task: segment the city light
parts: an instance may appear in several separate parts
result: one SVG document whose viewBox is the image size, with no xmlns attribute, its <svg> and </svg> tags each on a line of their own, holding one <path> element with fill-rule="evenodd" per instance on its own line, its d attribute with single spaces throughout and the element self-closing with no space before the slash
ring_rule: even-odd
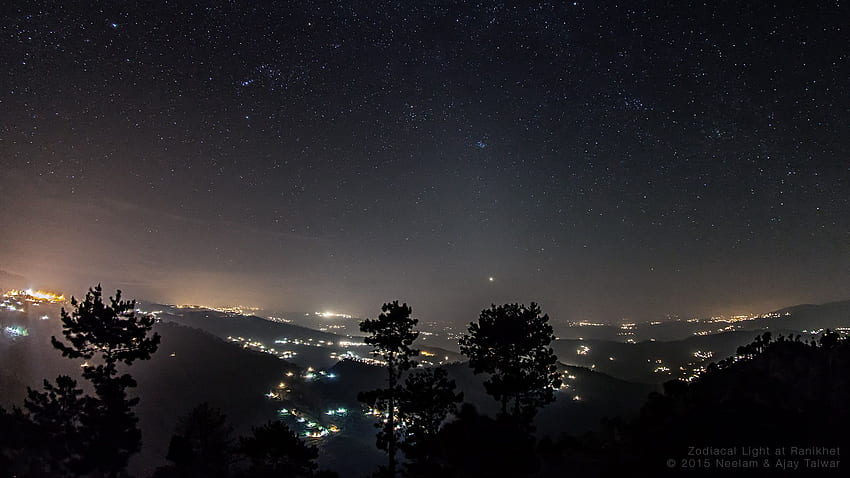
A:
<svg viewBox="0 0 850 478">
<path fill-rule="evenodd" d="M 23 327 L 19 326 L 7 326 L 4 330 L 7 335 L 11 337 L 19 337 L 28 336 L 29 334 L 27 329 Z"/>
<path fill-rule="evenodd" d="M 24 290 L 12 289 L 3 294 L 4 299 L 4 306 L 9 309 L 9 305 L 13 302 L 17 305 L 23 305 L 24 302 L 28 303 L 32 303 L 36 305 L 44 303 L 51 304 L 63 303 L 67 300 L 63 294 L 49 291 L 28 289 Z M 20 308 L 15 309 L 20 310 Z"/>
<path fill-rule="evenodd" d="M 219 312 L 231 315 L 249 315 L 262 309 L 257 307 L 237 305 L 233 306 L 216 307 L 212 306 L 189 304 L 180 304 L 173 306 L 178 309 L 186 309 L 207 310 Z"/>
</svg>

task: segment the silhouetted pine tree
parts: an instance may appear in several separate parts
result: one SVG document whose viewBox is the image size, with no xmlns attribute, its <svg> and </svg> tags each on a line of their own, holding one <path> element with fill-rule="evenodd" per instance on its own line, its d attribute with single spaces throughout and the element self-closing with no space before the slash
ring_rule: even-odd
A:
<svg viewBox="0 0 850 478">
<path fill-rule="evenodd" d="M 358 400 L 370 406 L 380 414 L 379 422 L 375 424 L 380 430 L 377 436 L 377 445 L 379 449 L 386 450 L 388 455 L 388 465 L 385 473 L 392 477 L 396 475 L 396 451 L 399 438 L 397 400 L 401 392 L 398 382 L 404 372 L 417 364 L 411 359 L 420 352 L 410 347 L 420 333 L 413 330 L 419 320 L 410 318 L 412 310 L 406 303 L 399 306 L 398 301 L 383 304 L 381 313 L 377 319 L 367 319 L 360 323 L 360 330 L 367 334 L 365 342 L 374 347 L 373 355 L 385 361 L 388 377 L 387 388 L 359 393 Z"/>
<path fill-rule="evenodd" d="M 478 322 L 469 324 L 469 333 L 460 339 L 460 351 L 470 359 L 469 363 L 476 374 L 485 373 L 491 375 L 484 383 L 486 391 L 501 403 L 501 413 L 529 426 L 538 409 L 554 400 L 554 392 L 561 384 L 557 371 L 557 358 L 550 344 L 555 338 L 552 327 L 548 322 L 548 315 L 542 314 L 538 305 L 532 302 L 529 306 L 516 304 L 492 305 L 490 309 L 482 310 Z"/>
<path fill-rule="evenodd" d="M 441 471 L 431 459 L 436 445 L 437 433 L 449 414 L 455 413 L 457 406 L 463 399 L 463 393 L 455 393 L 456 385 L 453 380 L 449 380 L 447 372 L 441 368 L 429 368 L 413 372 L 407 376 L 404 386 L 398 400 L 398 411 L 403 423 L 404 432 L 399 447 L 408 459 L 406 471 L 409 476 L 433 476 Z"/>
<path fill-rule="evenodd" d="M 133 409 L 139 398 L 128 399 L 127 389 L 136 385 L 130 374 L 118 374 L 118 363 L 130 365 L 136 360 L 147 360 L 157 349 L 160 338 L 158 334 L 148 335 L 154 323 L 154 318 L 135 315 L 135 302 L 122 301 L 120 290 L 108 305 L 103 302 L 101 285 L 88 290 L 83 303 L 72 298 L 73 311 L 69 314 L 63 307 L 61 312 L 64 342 L 52 337 L 50 342 L 66 357 L 86 360 L 82 374 L 92 385 L 95 396 L 86 395 L 69 376 L 59 376 L 54 383 L 44 380 L 44 391 L 29 390 L 22 409 L 0 413 L 0 417 L 14 437 L 14 442 L 7 444 L 1 439 L 0 461 L 14 455 L 8 467 L 15 476 L 80 476 L 92 474 L 99 476 L 116 476 L 126 468 L 129 457 L 141 448 L 141 436 Z M 88 359 L 99 363 L 90 365 Z"/>
<path fill-rule="evenodd" d="M 413 476 L 438 476 L 442 478 L 465 478 L 482 477 L 493 478 L 506 477 L 517 478 L 534 475 L 539 466 L 535 451 L 535 440 L 527 431 L 524 425 L 506 415 L 501 415 L 495 418 L 479 414 L 471 404 L 466 403 L 461 406 L 457 419 L 442 426 L 433 442 L 429 464 L 434 474 L 417 474 Z"/>
<path fill-rule="evenodd" d="M 252 429 L 252 435 L 240 438 L 239 452 L 248 458 L 249 464 L 245 476 L 254 478 L 273 477 L 287 477 L 298 478 L 315 476 L 318 466 L 315 461 L 318 456 L 317 448 L 306 444 L 281 421 L 272 421 L 260 427 Z M 320 472 L 325 477 L 326 472 Z"/>
<path fill-rule="evenodd" d="M 231 467 L 236 449 L 232 428 L 227 422 L 226 416 L 220 410 L 203 403 L 194 408 L 185 416 L 179 419 L 175 434 L 172 436 L 166 458 L 174 464 L 157 469 L 154 478 L 190 478 L 198 477 L 223 478 L 231 475 Z"/>
<path fill-rule="evenodd" d="M 103 300 L 102 289 L 100 285 L 88 291 L 82 303 L 72 297 L 71 303 L 74 308 L 71 313 L 61 308 L 62 333 L 67 343 L 52 336 L 51 342 L 65 357 L 96 361 L 97 365 L 84 364 L 82 374 L 93 386 L 96 397 L 85 397 L 82 413 L 76 410 L 85 436 L 83 442 L 87 445 L 80 464 L 80 472 L 92 470 L 115 476 L 126 467 L 129 457 L 141 448 L 141 434 L 137 426 L 138 419 L 132 409 L 138 402 L 138 398 L 128 398 L 126 389 L 137 386 L 135 380 L 128 374 L 119 374 L 118 363 L 130 365 L 137 360 L 146 360 L 157 350 L 160 339 L 158 334 L 148 335 L 154 323 L 154 318 L 135 314 L 135 301 L 122 301 L 120 289 L 107 305 Z M 46 401 L 31 400 L 27 407 L 31 417 L 56 406 L 50 398 Z M 37 396 L 30 393 L 31 399 Z"/>
<path fill-rule="evenodd" d="M 70 377 L 63 375 L 56 378 L 55 385 L 47 380 L 43 382 L 44 392 L 29 389 L 23 405 L 27 415 L 19 417 L 19 423 L 26 423 L 26 434 L 32 442 L 26 444 L 28 458 L 34 461 L 24 467 L 32 474 L 37 474 L 36 470 L 47 474 L 66 475 L 84 473 L 91 469 L 87 454 L 91 444 L 91 436 L 86 427 L 86 415 L 96 407 L 96 400 L 84 395 L 83 389 L 77 388 L 77 382 Z"/>
</svg>

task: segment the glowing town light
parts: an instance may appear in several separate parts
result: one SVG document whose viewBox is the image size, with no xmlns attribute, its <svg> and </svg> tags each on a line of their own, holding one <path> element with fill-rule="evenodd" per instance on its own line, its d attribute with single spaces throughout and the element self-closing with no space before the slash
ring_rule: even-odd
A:
<svg viewBox="0 0 850 478">
<path fill-rule="evenodd" d="M 6 334 L 12 337 L 28 336 L 29 334 L 27 329 L 23 327 L 17 326 L 8 326 L 4 329 Z"/>
<path fill-rule="evenodd" d="M 13 289 L 6 292 L 3 296 L 10 299 L 16 299 L 20 305 L 21 300 L 28 302 L 32 302 L 36 304 L 43 303 L 60 303 L 66 301 L 64 295 L 48 291 L 28 289 L 22 290 Z"/>
</svg>

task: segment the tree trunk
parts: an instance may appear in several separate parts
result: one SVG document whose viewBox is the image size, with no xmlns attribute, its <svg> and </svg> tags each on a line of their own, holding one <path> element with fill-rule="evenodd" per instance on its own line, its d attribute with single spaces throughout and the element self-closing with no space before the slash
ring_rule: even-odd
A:
<svg viewBox="0 0 850 478">
<path fill-rule="evenodd" d="M 394 361 L 391 357 L 388 361 L 389 379 L 389 405 L 388 430 L 389 434 L 388 439 L 388 473 L 391 478 L 395 478 L 396 474 L 395 470 L 396 466 L 395 453 L 396 455 L 396 439 L 394 430 L 395 426 L 394 420 L 395 416 L 395 393 L 396 381 Z"/>
<path fill-rule="evenodd" d="M 514 409 L 513 413 L 514 417 L 518 420 L 519 419 L 520 409 L 520 398 L 519 394 L 517 394 L 514 399 L 515 403 L 514 404 Z"/>
<path fill-rule="evenodd" d="M 389 428 L 388 457 L 388 468 L 389 476 L 393 478 L 395 477 L 395 470 L 396 466 L 395 457 L 395 452 L 396 442 L 394 430 L 394 414 L 395 410 L 394 397 L 394 392 L 391 392 L 389 400 L 390 405 Z"/>
</svg>

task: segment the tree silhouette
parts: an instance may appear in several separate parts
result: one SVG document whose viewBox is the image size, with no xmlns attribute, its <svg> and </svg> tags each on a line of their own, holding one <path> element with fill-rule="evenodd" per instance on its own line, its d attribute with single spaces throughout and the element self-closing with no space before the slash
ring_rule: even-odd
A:
<svg viewBox="0 0 850 478">
<path fill-rule="evenodd" d="M 17 461 L 17 456 L 20 449 L 19 437 L 14 434 L 17 430 L 16 422 L 17 422 L 15 415 L 10 413 L 0 406 L 0 430 L 4 431 L 0 436 L 0 470 L 4 470 L 8 471 L 12 469 L 12 465 Z"/>
<path fill-rule="evenodd" d="M 28 388 L 23 409 L 15 407 L 8 413 L 0 407 L 0 469 L 14 476 L 69 476 L 82 474 L 90 470 L 86 466 L 87 436 L 83 422 L 85 414 L 90 410 L 89 403 L 92 399 L 83 395 L 83 391 L 77 387 L 76 381 L 67 376 L 59 376 L 54 383 L 44 379 L 44 393 Z"/>
<path fill-rule="evenodd" d="M 469 333 L 460 339 L 460 351 L 469 358 L 470 365 L 476 374 L 486 373 L 491 375 L 484 383 L 486 391 L 501 404 L 501 413 L 529 425 L 538 409 L 554 400 L 554 390 L 560 386 L 556 364 L 558 359 L 549 345 L 555 338 L 552 327 L 548 322 L 548 315 L 541 315 L 541 308 L 533 302 L 528 306 L 516 304 L 492 305 L 490 309 L 482 310 L 478 322 L 469 324 Z M 508 406 L 512 400 L 514 404 L 509 411 Z"/>
<path fill-rule="evenodd" d="M 282 421 L 271 421 L 258 428 L 253 428 L 251 436 L 240 438 L 239 450 L 250 460 L 247 476 L 254 477 L 306 477 L 313 476 L 318 466 L 315 462 L 318 456 L 318 451 L 316 447 L 307 445 L 288 428 Z"/>
<path fill-rule="evenodd" d="M 30 456 L 40 462 L 37 466 L 43 473 L 62 475 L 74 474 L 87 471 L 87 453 L 90 436 L 86 429 L 86 416 L 96 404 L 92 398 L 85 396 L 82 389 L 77 388 L 77 382 L 70 377 L 62 375 L 56 378 L 55 385 L 47 380 L 43 381 L 44 391 L 42 392 L 28 388 L 27 397 L 24 402 L 29 435 L 39 438 L 40 446 L 29 447 Z"/>
<path fill-rule="evenodd" d="M 70 314 L 63 307 L 61 313 L 62 333 L 67 343 L 52 336 L 51 342 L 65 357 L 99 361 L 98 365 L 84 364 L 82 374 L 93 386 L 96 396 L 87 398 L 85 409 L 80 416 L 80 421 L 86 432 L 86 440 L 91 446 L 86 450 L 84 468 L 91 468 L 115 476 L 126 467 L 129 457 L 141 448 L 141 434 L 137 426 L 138 419 L 132 409 L 139 402 L 138 398 L 128 398 L 126 389 L 137 386 L 135 380 L 127 373 L 119 375 L 117 365 L 122 363 L 128 366 L 137 360 L 146 360 L 157 350 L 160 339 L 159 334 L 148 335 L 154 323 L 154 318 L 135 314 L 135 301 L 122 301 L 120 289 L 108 305 L 103 302 L 102 289 L 100 284 L 87 292 L 85 298 L 81 303 L 72 297 L 71 302 L 74 309 Z"/>
<path fill-rule="evenodd" d="M 211 407 L 208 403 L 202 403 L 194 408 L 185 416 L 179 419 L 176 432 L 171 439 L 166 457 L 174 465 L 159 468 L 154 476 L 158 478 L 173 477 L 203 477 L 220 478 L 230 476 L 230 469 L 235 449 L 232 426 L 228 425 L 226 417 L 219 409 Z"/>
<path fill-rule="evenodd" d="M 136 360 L 147 360 L 157 349 L 161 337 L 155 333 L 150 337 L 146 337 L 155 322 L 153 317 L 135 314 L 135 301 L 122 301 L 119 289 L 108 305 L 103 302 L 102 288 L 99 283 L 94 289 L 90 288 L 82 303 L 72 296 L 71 303 L 75 310 L 69 314 L 63 306 L 61 311 L 62 333 L 70 346 L 52 336 L 51 341 L 53 346 L 61 351 L 64 356 L 75 359 L 79 358 L 90 359 L 99 354 L 104 363 L 102 372 L 111 378 L 117 374 L 116 363 L 122 362 L 129 366 Z M 83 367 L 94 373 L 97 367 Z"/>
<path fill-rule="evenodd" d="M 383 304 L 381 313 L 377 319 L 367 319 L 360 323 L 360 330 L 367 334 L 365 342 L 373 347 L 373 355 L 380 358 L 386 365 L 388 379 L 386 388 L 360 393 L 357 400 L 367 404 L 377 411 L 381 418 L 376 425 L 380 430 L 377 436 L 377 448 L 387 451 L 388 459 L 387 474 L 394 477 L 396 473 L 396 452 L 399 435 L 397 424 L 397 398 L 401 392 L 398 383 L 403 372 L 415 365 L 412 357 L 417 356 L 419 351 L 410 347 L 420 333 L 413 330 L 419 320 L 410 318 L 412 310 L 406 303 L 399 305 L 398 301 Z"/>
<path fill-rule="evenodd" d="M 458 403 L 463 400 L 463 393 L 455 393 L 456 385 L 454 381 L 448 379 L 448 373 L 443 368 L 429 368 L 411 373 L 406 379 L 398 401 L 398 413 L 403 421 L 404 439 L 400 442 L 399 447 L 408 459 L 409 462 L 406 467 L 408 475 L 431 476 L 440 471 L 434 469 L 431 458 L 433 454 L 439 429 L 448 416 L 456 411 Z"/>
<path fill-rule="evenodd" d="M 520 477 L 534 475 L 539 465 L 534 451 L 535 439 L 527 431 L 524 426 L 507 415 L 501 415 L 495 418 L 479 414 L 471 404 L 464 403 L 461 407 L 456 420 L 446 423 L 440 430 L 434 443 L 433 455 L 429 459 L 430 473 L 417 473 L 413 476 L 436 476 L 450 478 L 487 477 Z M 559 476 L 565 470 L 559 470 Z"/>
</svg>

